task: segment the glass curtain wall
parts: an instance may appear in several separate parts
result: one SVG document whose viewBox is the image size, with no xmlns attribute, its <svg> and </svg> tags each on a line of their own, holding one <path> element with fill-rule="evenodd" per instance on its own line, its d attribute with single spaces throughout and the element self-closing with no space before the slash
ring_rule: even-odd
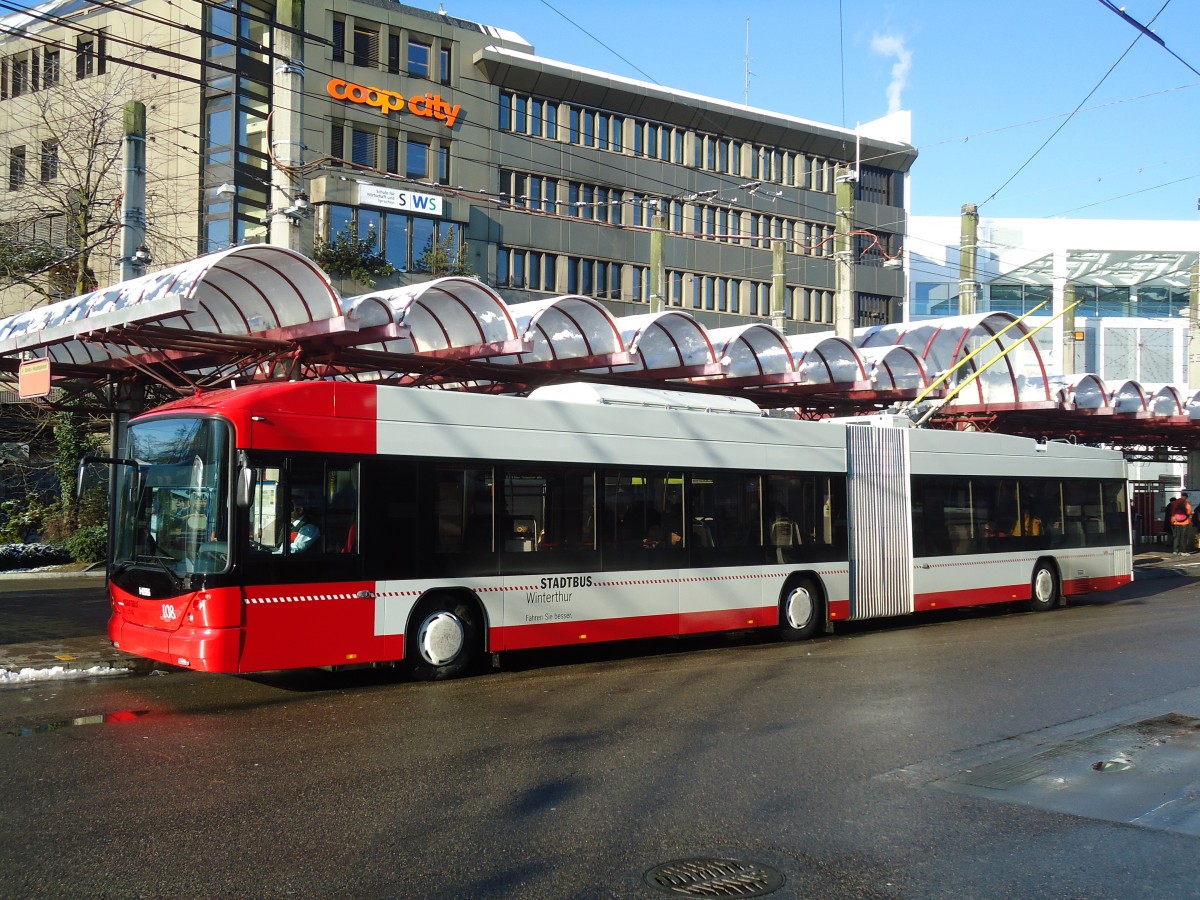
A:
<svg viewBox="0 0 1200 900">
<path fill-rule="evenodd" d="M 270 106 L 272 75 L 270 62 L 273 31 L 270 25 L 273 8 L 240 0 L 229 0 L 221 4 L 205 5 L 206 28 L 204 58 L 202 179 L 203 197 L 199 246 L 202 253 L 265 237 L 270 184 L 266 121 Z"/>
</svg>

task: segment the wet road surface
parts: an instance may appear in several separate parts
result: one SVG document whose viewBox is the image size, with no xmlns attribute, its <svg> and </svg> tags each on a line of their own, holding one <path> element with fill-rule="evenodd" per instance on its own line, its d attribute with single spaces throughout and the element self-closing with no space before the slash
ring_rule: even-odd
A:
<svg viewBox="0 0 1200 900">
<path fill-rule="evenodd" d="M 610 897 L 658 898 L 643 876 L 659 864 L 690 858 L 747 860 L 784 876 L 772 897 L 1200 897 L 1200 842 L 1186 827 L 1166 821 L 1130 825 L 1129 815 L 1170 802 L 1183 821 L 1192 804 L 1189 770 L 1200 776 L 1187 726 L 1200 716 L 1200 594 L 1193 580 L 1164 577 L 1047 614 L 1004 614 L 992 609 L 850 628 L 804 646 L 741 638 L 590 649 L 584 657 L 530 654 L 505 658 L 503 671 L 445 684 L 413 684 L 385 673 L 289 673 L 242 678 L 181 673 L 85 683 L 50 683 L 0 689 L 0 789 L 6 837 L 0 844 L 0 892 L 3 896 Z M 1087 803 L 1076 813 L 1047 805 L 1057 779 Z M 1147 723 L 1170 716 L 1163 745 L 1138 747 Z M 1168 749 L 1179 777 L 1138 780 L 1143 768 L 1161 770 Z M 1134 750 L 1129 769 L 1092 769 Z M 1029 760 L 1054 761 L 1043 775 Z M 1119 801 L 1100 796 L 1121 784 Z"/>
</svg>

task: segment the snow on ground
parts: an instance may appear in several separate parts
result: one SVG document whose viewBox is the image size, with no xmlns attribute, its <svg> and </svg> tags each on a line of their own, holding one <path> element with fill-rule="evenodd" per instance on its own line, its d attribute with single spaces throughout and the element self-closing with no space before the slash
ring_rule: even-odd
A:
<svg viewBox="0 0 1200 900">
<path fill-rule="evenodd" d="M 0 685 L 7 685 L 62 680 L 72 680 L 99 677 L 130 675 L 130 669 L 105 666 L 95 666 L 85 669 L 72 669 L 61 666 L 42 669 L 26 668 L 14 671 L 0 669 Z"/>
</svg>

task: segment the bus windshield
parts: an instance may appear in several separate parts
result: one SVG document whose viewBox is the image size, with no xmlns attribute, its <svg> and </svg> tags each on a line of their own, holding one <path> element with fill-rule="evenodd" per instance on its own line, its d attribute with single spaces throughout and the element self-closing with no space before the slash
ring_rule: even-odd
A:
<svg viewBox="0 0 1200 900">
<path fill-rule="evenodd" d="M 178 417 L 158 419 L 132 425 L 129 431 L 129 454 L 138 464 L 119 469 L 114 565 L 146 565 L 164 570 L 176 579 L 183 575 L 222 572 L 229 567 L 230 490 L 229 486 L 230 428 L 224 421 L 210 418 Z"/>
</svg>

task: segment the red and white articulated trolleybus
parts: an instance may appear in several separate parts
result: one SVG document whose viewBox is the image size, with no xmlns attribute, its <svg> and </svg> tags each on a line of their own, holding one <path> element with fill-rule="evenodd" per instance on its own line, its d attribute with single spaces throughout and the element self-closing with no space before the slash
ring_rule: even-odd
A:
<svg viewBox="0 0 1200 900">
<path fill-rule="evenodd" d="M 200 394 L 145 413 L 130 424 L 127 458 L 119 459 L 109 634 L 115 646 L 144 657 L 199 670 L 234 673 L 302 667 L 399 664 L 421 679 L 447 678 L 464 672 L 486 654 L 526 648 L 763 628 L 793 640 L 822 634 L 830 623 L 961 606 L 1023 601 L 1036 610 L 1054 608 L 1065 597 L 1129 583 L 1132 564 L 1125 467 L 1119 453 L 1008 436 L 913 429 L 895 417 L 850 424 L 764 418 L 750 402 L 581 385 L 541 389 L 526 399 L 351 383 L 265 383 Z M 670 408 L 676 401 L 710 410 Z"/>
</svg>

